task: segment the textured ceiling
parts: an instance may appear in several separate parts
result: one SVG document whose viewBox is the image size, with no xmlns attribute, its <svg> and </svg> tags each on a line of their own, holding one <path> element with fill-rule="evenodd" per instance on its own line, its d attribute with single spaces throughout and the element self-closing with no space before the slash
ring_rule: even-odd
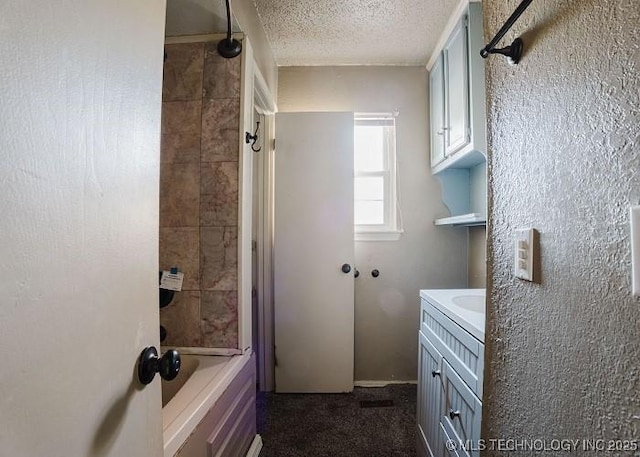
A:
<svg viewBox="0 0 640 457">
<path fill-rule="evenodd" d="M 426 63 L 458 1 L 454 0 L 254 0 L 257 9 L 279 66 L 338 65 L 421 65 Z"/>
</svg>

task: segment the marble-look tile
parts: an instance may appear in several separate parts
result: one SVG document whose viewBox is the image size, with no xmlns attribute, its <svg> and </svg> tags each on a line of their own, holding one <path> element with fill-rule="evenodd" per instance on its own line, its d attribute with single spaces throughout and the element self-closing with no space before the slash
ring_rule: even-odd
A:
<svg viewBox="0 0 640 457">
<path fill-rule="evenodd" d="M 238 161 L 239 139 L 239 99 L 220 99 L 218 100 L 207 100 L 203 102 L 202 111 L 202 125 L 201 162 L 233 161 Z"/>
<path fill-rule="evenodd" d="M 207 290 L 226 291 L 237 290 L 237 227 L 200 227 L 200 254 L 201 290 Z"/>
<path fill-rule="evenodd" d="M 240 94 L 241 59 L 237 58 L 229 59 L 221 57 L 218 52 L 216 42 L 210 42 L 205 45 L 203 93 L 204 99 L 216 99 L 239 98 Z"/>
<path fill-rule="evenodd" d="M 201 119 L 202 105 L 201 101 L 178 101 L 174 102 L 163 102 L 162 107 L 161 153 L 161 162 L 200 162 L 201 129 L 202 125 Z"/>
<path fill-rule="evenodd" d="M 232 226 L 237 225 L 238 215 L 238 162 L 212 162 L 212 163 L 201 163 L 201 190 L 200 221 L 202 226 Z"/>
<path fill-rule="evenodd" d="M 238 300 L 236 291 L 210 291 L 208 292 L 202 292 L 202 304 L 201 308 L 202 328 L 203 338 L 205 347 L 227 348 L 238 348 Z"/>
<path fill-rule="evenodd" d="M 180 271 L 184 273 L 183 290 L 200 290 L 199 253 L 199 227 L 166 227 L 160 228 L 159 247 L 160 271 L 168 270 L 172 267 L 178 267 Z"/>
<path fill-rule="evenodd" d="M 160 180 L 160 227 L 199 227 L 200 180 L 200 163 L 163 163 L 161 167 Z"/>
<path fill-rule="evenodd" d="M 168 306 L 160 310 L 160 323 L 164 326 L 167 331 L 167 339 L 161 344 L 166 345 L 182 347 L 201 347 L 203 343 L 202 325 L 201 318 L 201 296 L 199 291 L 182 291 L 176 292 L 173 300 Z"/>
<path fill-rule="evenodd" d="M 204 43 L 186 43 L 182 44 L 171 44 L 165 46 L 166 59 L 164 63 L 163 82 L 163 101 L 190 100 L 201 100 L 202 96 L 204 60 Z"/>
</svg>

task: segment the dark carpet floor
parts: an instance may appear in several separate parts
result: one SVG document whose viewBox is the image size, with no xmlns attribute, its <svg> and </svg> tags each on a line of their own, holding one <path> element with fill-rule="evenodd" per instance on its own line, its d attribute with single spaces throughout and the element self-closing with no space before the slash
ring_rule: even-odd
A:
<svg viewBox="0 0 640 457">
<path fill-rule="evenodd" d="M 258 432 L 262 437 L 264 446 L 259 457 L 416 457 L 416 385 L 401 385 L 392 385 L 382 388 L 355 388 L 354 392 L 349 394 L 258 394 Z M 394 406 L 388 406 L 390 399 Z"/>
</svg>

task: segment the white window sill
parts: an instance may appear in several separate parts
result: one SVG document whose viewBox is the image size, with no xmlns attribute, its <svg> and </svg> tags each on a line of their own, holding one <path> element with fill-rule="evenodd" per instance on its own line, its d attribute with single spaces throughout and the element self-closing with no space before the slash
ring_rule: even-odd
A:
<svg viewBox="0 0 640 457">
<path fill-rule="evenodd" d="M 395 230 L 393 231 L 365 231 L 355 232 L 354 237 L 354 241 L 395 241 L 399 240 L 404 230 Z"/>
</svg>

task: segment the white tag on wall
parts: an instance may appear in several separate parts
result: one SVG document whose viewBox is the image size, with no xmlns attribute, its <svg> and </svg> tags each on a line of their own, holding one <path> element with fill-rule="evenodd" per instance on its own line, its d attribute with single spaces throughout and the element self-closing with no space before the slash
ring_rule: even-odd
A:
<svg viewBox="0 0 640 457">
<path fill-rule="evenodd" d="M 162 271 L 162 277 L 160 283 L 160 288 L 170 290 L 177 291 L 181 291 L 184 277 L 184 273 L 180 272 L 173 273 L 170 271 Z"/>
</svg>

